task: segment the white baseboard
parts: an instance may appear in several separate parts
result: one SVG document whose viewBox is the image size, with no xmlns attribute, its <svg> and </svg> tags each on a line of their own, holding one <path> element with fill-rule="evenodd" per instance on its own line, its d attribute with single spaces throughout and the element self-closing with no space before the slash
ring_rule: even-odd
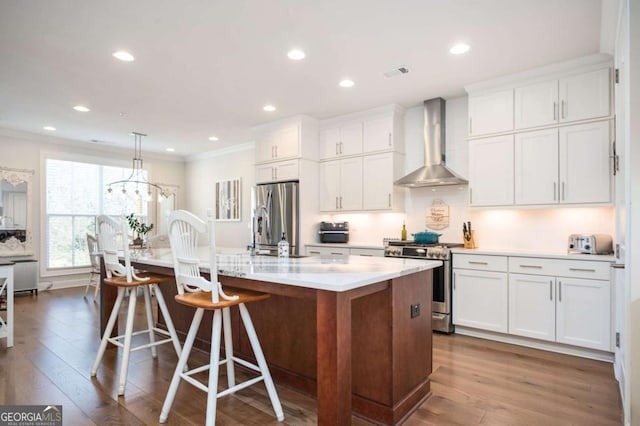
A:
<svg viewBox="0 0 640 426">
<path fill-rule="evenodd" d="M 55 281 L 40 281 L 38 284 L 38 290 L 43 291 L 75 287 L 81 287 L 86 286 L 88 282 L 88 278 L 83 278 L 79 279 L 74 279 Z"/>
<path fill-rule="evenodd" d="M 481 338 L 496 341 L 543 350 L 586 358 L 609 362 L 613 363 L 614 359 L 613 353 L 585 348 L 581 348 L 557 343 L 545 342 L 529 338 L 475 329 L 455 325 L 455 333 L 458 334 Z"/>
</svg>

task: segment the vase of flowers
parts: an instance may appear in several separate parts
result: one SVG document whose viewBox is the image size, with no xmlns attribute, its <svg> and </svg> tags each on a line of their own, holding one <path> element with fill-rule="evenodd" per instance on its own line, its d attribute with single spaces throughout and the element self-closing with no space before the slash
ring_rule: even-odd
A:
<svg viewBox="0 0 640 426">
<path fill-rule="evenodd" d="M 133 232 L 136 237 L 133 242 L 134 245 L 143 246 L 146 238 L 146 234 L 153 229 L 154 225 L 152 224 L 147 225 L 146 223 L 142 222 L 139 218 L 135 217 L 135 213 L 132 213 L 126 217 L 130 228 Z"/>
</svg>

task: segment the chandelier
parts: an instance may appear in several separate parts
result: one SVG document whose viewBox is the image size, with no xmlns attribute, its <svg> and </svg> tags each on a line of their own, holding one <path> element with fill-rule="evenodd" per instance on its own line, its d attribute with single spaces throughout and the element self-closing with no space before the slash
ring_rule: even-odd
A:
<svg viewBox="0 0 640 426">
<path fill-rule="evenodd" d="M 152 189 L 155 188 L 158 190 L 161 197 L 167 198 L 169 196 L 160 185 L 148 181 L 146 177 L 146 173 L 143 169 L 143 163 L 141 147 L 142 137 L 148 135 L 136 132 L 132 132 L 135 143 L 134 154 L 131 173 L 128 178 L 112 182 L 107 185 L 107 191 L 110 195 L 113 191 L 112 187 L 120 185 L 122 194 L 127 195 L 127 187 L 135 186 L 135 196 L 141 197 L 145 192 L 150 199 L 152 196 Z"/>
</svg>

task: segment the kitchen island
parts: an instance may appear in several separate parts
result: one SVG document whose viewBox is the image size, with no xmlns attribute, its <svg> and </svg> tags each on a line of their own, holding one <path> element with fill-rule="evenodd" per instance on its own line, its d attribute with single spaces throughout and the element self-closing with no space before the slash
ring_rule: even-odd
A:
<svg viewBox="0 0 640 426">
<path fill-rule="evenodd" d="M 276 384 L 290 386 L 317 397 L 318 424 L 350 424 L 352 413 L 382 424 L 399 424 L 429 396 L 432 353 L 431 328 L 432 268 L 442 265 L 440 261 L 357 257 L 314 257 L 281 259 L 273 257 L 234 253 L 217 255 L 219 278 L 223 286 L 263 291 L 272 296 L 265 301 L 248 305 L 262 346 Z M 169 249 L 156 249 L 139 255 L 131 262 L 138 268 L 173 276 L 171 255 Z M 161 287 L 178 333 L 185 337 L 194 310 L 174 302 L 175 285 L 166 284 Z M 232 319 L 234 351 L 238 356 L 250 359 L 251 351 L 248 340 L 235 311 Z M 103 285 L 103 322 L 110 311 L 111 300 L 115 298 L 114 289 Z M 209 348 L 210 328 L 203 326 L 195 346 Z M 202 261 L 202 273 L 208 273 L 208 262 Z M 199 258 L 206 259 L 208 255 L 204 249 Z M 205 317 L 203 324 L 211 324 Z"/>
</svg>

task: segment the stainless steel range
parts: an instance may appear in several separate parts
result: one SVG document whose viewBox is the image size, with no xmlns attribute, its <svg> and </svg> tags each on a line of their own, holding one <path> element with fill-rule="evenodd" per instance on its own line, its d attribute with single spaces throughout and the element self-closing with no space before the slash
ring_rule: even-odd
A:
<svg viewBox="0 0 640 426">
<path fill-rule="evenodd" d="M 451 283 L 452 275 L 450 259 L 451 259 L 451 248 L 464 246 L 460 243 L 417 244 L 412 241 L 395 241 L 391 240 L 385 250 L 385 257 L 408 258 L 435 260 L 441 260 L 444 265 L 433 270 L 433 278 L 432 329 L 438 331 L 447 333 L 451 333 L 455 330 L 452 321 L 452 294 Z"/>
</svg>

